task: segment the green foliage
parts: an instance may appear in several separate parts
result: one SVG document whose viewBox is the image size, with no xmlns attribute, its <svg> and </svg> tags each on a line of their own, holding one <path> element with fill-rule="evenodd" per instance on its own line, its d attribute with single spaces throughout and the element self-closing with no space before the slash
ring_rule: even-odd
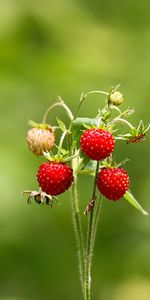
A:
<svg viewBox="0 0 150 300">
<path fill-rule="evenodd" d="M 79 147 L 79 143 L 81 135 L 83 131 L 84 130 L 93 126 L 93 127 L 97 126 L 99 118 L 95 117 L 97 118 L 77 118 L 71 122 L 71 129 L 74 142 L 75 140 L 76 142 L 78 147 Z"/>
<path fill-rule="evenodd" d="M 135 198 L 132 194 L 131 192 L 127 191 L 125 195 L 124 196 L 125 200 L 126 200 L 133 206 L 137 209 L 141 211 L 144 215 L 148 215 L 148 214 L 142 207 Z"/>
</svg>

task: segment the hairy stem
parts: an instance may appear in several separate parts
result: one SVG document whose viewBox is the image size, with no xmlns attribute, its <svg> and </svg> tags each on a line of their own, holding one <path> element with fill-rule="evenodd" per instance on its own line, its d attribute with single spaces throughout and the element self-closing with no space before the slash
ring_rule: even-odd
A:
<svg viewBox="0 0 150 300">
<path fill-rule="evenodd" d="M 79 265 L 80 279 L 83 295 L 83 299 L 86 300 L 87 300 L 86 293 L 86 291 L 84 281 L 84 272 L 85 268 L 84 259 L 84 249 L 83 236 L 80 217 L 79 211 L 78 200 L 78 196 L 76 184 L 75 182 L 72 187 L 72 199 L 73 217 L 73 222 L 76 239 L 77 244 L 78 258 Z"/>
<path fill-rule="evenodd" d="M 87 300 L 85 282 L 85 258 L 84 254 L 85 254 L 84 248 L 83 233 L 82 226 L 80 218 L 79 204 L 78 200 L 77 183 L 77 179 L 75 174 L 75 176 L 74 183 L 72 187 L 71 194 L 72 192 L 72 209 L 73 215 L 72 213 L 73 219 L 73 223 L 75 234 L 77 244 L 78 258 L 79 265 L 80 279 L 82 289 L 83 297 L 84 300 Z M 73 166 L 72 166 L 75 170 L 76 160 L 76 159 L 75 158 L 72 162 Z"/>
<path fill-rule="evenodd" d="M 85 276 L 86 286 L 87 300 L 90 300 L 91 298 L 91 272 L 92 262 L 93 250 L 95 234 L 94 232 L 96 221 L 94 217 L 95 215 L 94 211 L 95 209 L 95 202 L 92 210 L 90 211 L 88 229 L 87 237 L 86 254 L 86 261 Z M 96 167 L 94 183 L 92 196 L 92 200 L 96 201 L 96 187 L 97 177 L 99 169 L 99 162 L 97 162 L 97 167 Z"/>
<path fill-rule="evenodd" d="M 97 230 L 98 225 L 99 221 L 100 214 L 102 202 L 101 195 L 100 193 L 98 199 L 96 202 L 94 213 L 94 218 L 93 227 L 92 240 L 91 249 L 92 253 L 93 253 L 95 242 Z"/>
</svg>

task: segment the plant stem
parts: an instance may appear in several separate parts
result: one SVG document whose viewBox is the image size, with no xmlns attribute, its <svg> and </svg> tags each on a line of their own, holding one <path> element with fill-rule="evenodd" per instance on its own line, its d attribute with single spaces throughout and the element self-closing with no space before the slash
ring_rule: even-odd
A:
<svg viewBox="0 0 150 300">
<path fill-rule="evenodd" d="M 99 221 L 100 214 L 102 202 L 101 199 L 102 201 L 101 196 L 101 194 L 99 194 L 98 200 L 96 204 L 97 204 L 95 208 L 94 222 L 93 227 L 93 234 L 92 243 L 91 248 L 92 246 L 92 253 L 94 248 L 96 236 L 97 230 L 98 225 Z"/>
<path fill-rule="evenodd" d="M 72 187 L 72 203 L 73 219 L 73 223 L 75 234 L 77 244 L 78 258 L 79 266 L 80 280 L 82 289 L 83 297 L 84 300 L 87 300 L 86 291 L 84 280 L 85 268 L 84 249 L 83 235 L 81 223 L 80 216 L 78 198 L 77 185 L 77 181 L 76 178 Z"/>
<path fill-rule="evenodd" d="M 67 130 L 63 132 L 61 137 L 58 149 L 57 155 L 58 157 L 61 153 L 62 146 L 64 141 L 65 137 L 67 134 L 68 133 Z"/>
<path fill-rule="evenodd" d="M 110 123 L 111 125 L 119 122 L 122 123 L 126 124 L 130 129 L 133 129 L 134 128 L 132 124 L 128 121 L 122 118 L 119 117 L 115 119 Z"/>
<path fill-rule="evenodd" d="M 45 124 L 43 123 L 47 123 L 46 122 L 48 115 L 50 112 L 51 111 L 56 107 L 60 106 L 60 107 L 64 108 L 70 120 L 73 120 L 74 118 L 74 117 L 70 109 L 69 108 L 59 96 L 59 100 L 61 101 L 57 102 L 56 102 L 49 107 L 45 113 L 43 117 L 42 123 Z"/>
<path fill-rule="evenodd" d="M 86 254 L 86 259 L 85 276 L 86 286 L 87 300 L 90 300 L 91 298 L 91 273 L 92 261 L 94 242 L 95 234 L 93 230 L 96 229 L 95 224 L 96 221 L 94 217 L 94 212 L 95 202 L 92 210 L 90 211 L 88 229 L 87 237 Z M 95 174 L 94 184 L 93 188 L 92 199 L 96 201 L 96 187 L 97 177 L 99 169 L 99 162 L 98 160 Z"/>
<path fill-rule="evenodd" d="M 71 189 L 72 207 L 72 214 L 74 231 L 77 244 L 78 258 L 79 265 L 80 279 L 82 289 L 83 297 L 84 300 L 87 300 L 86 294 L 85 281 L 84 283 L 85 273 L 85 260 L 84 255 L 85 253 L 84 248 L 83 233 L 82 226 L 80 218 L 79 203 L 78 199 L 77 184 L 77 177 L 75 173 L 76 167 L 77 169 L 78 161 L 75 157 L 72 161 L 72 168 L 74 171 L 74 182 Z M 44 122 L 45 122 L 49 112 L 55 107 L 58 106 L 62 106 L 66 111 L 70 120 L 73 121 L 74 117 L 70 109 L 69 108 L 59 96 L 60 102 L 55 103 L 51 106 L 49 107 L 44 116 L 43 121 Z M 65 134 L 70 132 L 71 122 L 70 124 L 69 129 L 64 132 L 63 132 L 58 150 L 58 155 L 60 152 L 60 150 L 62 146 L 63 141 L 66 135 Z M 71 150 L 71 145 L 72 141 L 70 136 L 68 133 L 68 147 L 70 155 L 74 155 L 73 154 Z"/>
<path fill-rule="evenodd" d="M 91 92 L 83 93 L 81 94 L 80 101 L 74 116 L 74 120 L 76 118 L 80 108 L 83 102 L 87 97 L 88 95 L 93 94 L 100 94 L 108 96 L 109 94 L 109 93 L 102 91 L 89 91 Z"/>
<path fill-rule="evenodd" d="M 83 235 L 83 231 L 80 216 L 79 205 L 77 187 L 77 177 L 75 173 L 74 176 L 74 182 L 72 186 L 71 192 L 72 196 L 72 213 L 74 230 L 77 244 L 78 258 L 79 267 L 80 279 L 82 289 L 83 297 L 84 300 L 87 300 L 86 292 L 85 277 L 85 253 Z M 76 158 L 72 160 L 72 166 L 73 170 L 76 170 L 77 162 L 78 164 L 77 158 Z"/>
<path fill-rule="evenodd" d="M 86 97 L 91 94 L 97 94 L 95 93 L 102 94 L 108 96 L 109 94 L 109 93 L 104 91 L 94 90 L 95 91 L 91 91 L 84 94 L 85 98 Z"/>
</svg>

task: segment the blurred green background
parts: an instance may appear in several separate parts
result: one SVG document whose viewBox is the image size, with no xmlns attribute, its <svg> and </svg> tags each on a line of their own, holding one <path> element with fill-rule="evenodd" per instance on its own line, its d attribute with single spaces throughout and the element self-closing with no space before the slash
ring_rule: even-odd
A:
<svg viewBox="0 0 150 300">
<path fill-rule="evenodd" d="M 59 93 L 74 111 L 82 92 L 97 89 L 108 90 L 111 86 L 120 83 L 122 91 L 126 100 L 125 106 L 135 107 L 136 113 L 131 119 L 136 125 L 141 118 L 147 123 L 150 118 L 150 87 L 149 83 L 150 65 L 150 22 L 149 17 L 150 3 L 146 0 L 141 1 L 131 0 L 115 1 L 81 0 L 62 0 L 58 1 L 38 0 L 23 1 L 19 0 L 0 0 L 0 135 L 1 139 L 0 154 L 0 184 L 1 188 L 0 217 L 0 300 L 38 300 L 59 299 L 72 300 L 81 299 L 76 254 L 75 242 L 72 227 L 69 192 L 60 198 L 61 205 L 53 208 L 42 207 L 35 204 L 28 206 L 25 198 L 20 201 L 20 192 L 25 189 L 38 189 L 35 175 L 42 159 L 34 157 L 27 149 L 25 138 L 28 127 L 27 120 L 31 119 L 40 122 L 45 110 L 56 98 Z M 104 200 L 94 256 L 94 276 L 93 299 L 98 300 L 150 300 L 150 219 L 142 215 L 123 200 L 118 203 Z M 149 156 L 150 139 L 148 135 L 146 142 L 135 145 L 119 145 L 115 155 L 120 160 L 128 157 L 132 160 L 126 166 L 131 178 L 131 187 L 136 197 L 145 208 L 150 212 L 150 202 L 149 195 L 150 187 Z M 80 114 L 86 116 L 94 116 L 98 108 L 103 102 L 103 96 L 92 96 L 81 110 Z M 82 212 L 90 196 L 92 179 L 80 177 L 79 186 Z M 48 118 L 50 123 L 56 123 L 56 114 L 65 121 L 65 115 L 60 108 Z M 84 226 L 88 220 L 83 216 Z"/>
</svg>

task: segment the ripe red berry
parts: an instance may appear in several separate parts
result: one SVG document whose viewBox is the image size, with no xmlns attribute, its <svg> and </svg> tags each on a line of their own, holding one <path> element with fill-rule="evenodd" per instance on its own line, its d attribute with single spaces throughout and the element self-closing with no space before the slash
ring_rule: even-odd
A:
<svg viewBox="0 0 150 300">
<path fill-rule="evenodd" d="M 54 195 L 58 195 L 64 192 L 70 187 L 73 181 L 73 172 L 72 168 L 67 165 L 63 163 L 51 162 L 45 162 L 40 165 L 37 175 L 37 179 L 40 187 L 41 187 L 42 191 L 52 196 Z"/>
<path fill-rule="evenodd" d="M 52 128 L 48 129 L 43 129 L 34 127 L 28 130 L 26 139 L 30 150 L 35 154 L 39 156 L 39 155 L 43 155 L 43 151 L 50 151 L 53 146 L 54 142 L 55 142 L 55 138 L 54 133 Z"/>
<path fill-rule="evenodd" d="M 97 185 L 100 192 L 107 198 L 111 200 L 118 200 L 123 197 L 123 196 L 128 189 L 129 187 L 130 182 L 128 174 L 123 168 L 104 168 L 99 172 L 97 180 Z"/>
<path fill-rule="evenodd" d="M 91 129 L 89 129 L 85 130 L 81 137 L 80 142 L 81 149 L 86 155 L 87 156 L 93 160 L 97 160 L 98 161 L 104 159 L 110 155 L 113 152 L 115 144 L 115 140 L 112 134 L 108 131 L 103 129 L 93 128 Z"/>
</svg>

